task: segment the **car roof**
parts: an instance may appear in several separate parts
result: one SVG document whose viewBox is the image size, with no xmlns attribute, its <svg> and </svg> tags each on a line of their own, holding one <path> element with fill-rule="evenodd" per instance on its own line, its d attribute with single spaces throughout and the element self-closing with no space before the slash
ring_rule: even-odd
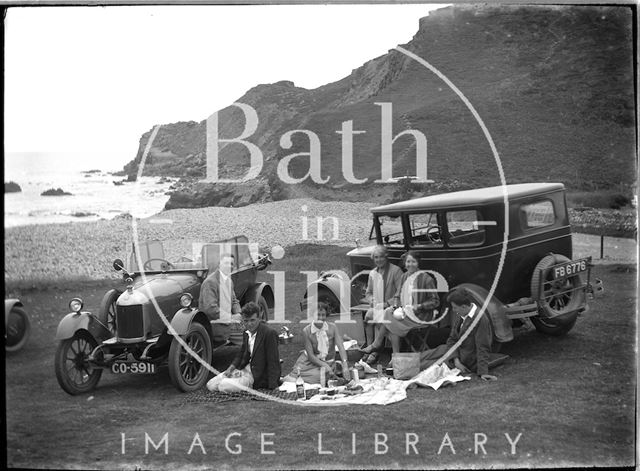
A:
<svg viewBox="0 0 640 471">
<path fill-rule="evenodd" d="M 504 198 L 504 187 L 510 200 L 525 196 L 538 195 L 563 190 L 565 186 L 561 183 L 524 183 L 490 187 L 460 191 L 428 196 L 380 206 L 370 209 L 374 214 L 413 211 L 428 209 L 438 209 L 490 204 L 502 202 Z"/>
</svg>

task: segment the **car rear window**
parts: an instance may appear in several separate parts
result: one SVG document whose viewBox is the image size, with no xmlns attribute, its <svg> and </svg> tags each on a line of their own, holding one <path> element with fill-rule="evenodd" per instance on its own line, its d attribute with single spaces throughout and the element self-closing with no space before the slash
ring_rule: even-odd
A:
<svg viewBox="0 0 640 471">
<path fill-rule="evenodd" d="M 522 205 L 520 211 L 520 219 L 524 229 L 538 228 L 553 225 L 555 221 L 555 214 L 553 204 L 550 200 L 544 200 L 533 203 Z"/>
<path fill-rule="evenodd" d="M 461 211 L 450 211 L 446 214 L 448 233 L 448 237 L 447 242 L 450 247 L 470 247 L 482 245 L 485 241 L 485 222 L 478 211 L 474 210 L 463 210 Z"/>
</svg>

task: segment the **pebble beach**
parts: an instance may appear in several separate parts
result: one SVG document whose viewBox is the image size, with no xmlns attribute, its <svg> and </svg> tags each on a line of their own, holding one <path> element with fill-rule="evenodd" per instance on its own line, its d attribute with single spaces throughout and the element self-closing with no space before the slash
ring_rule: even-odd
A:
<svg viewBox="0 0 640 471">
<path fill-rule="evenodd" d="M 171 262 L 183 256 L 192 258 L 193 244 L 208 243 L 243 234 L 262 248 L 268 248 L 278 245 L 285 247 L 301 243 L 331 244 L 354 248 L 356 239 L 367 240 L 371 226 L 371 203 L 322 202 L 311 199 L 294 199 L 235 208 L 217 207 L 167 210 L 148 218 L 136 220 L 139 241 L 150 240 L 163 240 L 166 258 Z M 120 277 L 112 268 L 114 258 L 128 260 L 133 240 L 133 226 L 131 218 L 120 217 L 115 219 L 71 223 L 22 226 L 5 229 L 5 282 L 26 282 L 42 280 L 75 279 L 103 279 Z M 321 240 L 317 233 L 319 218 L 324 218 Z M 336 239 L 332 222 L 331 216 L 338 222 Z"/>
<path fill-rule="evenodd" d="M 208 243 L 238 235 L 246 235 L 250 242 L 258 244 L 261 249 L 268 249 L 277 245 L 286 247 L 302 243 L 329 244 L 353 248 L 358 238 L 366 243 L 371 226 L 371 209 L 375 203 L 323 202 L 311 199 L 294 199 L 253 205 L 238 208 L 212 207 L 193 209 L 176 209 L 161 212 L 152 217 L 136 220 L 138 241 L 159 240 L 163 242 L 166 258 L 172 262 L 183 256 L 194 259 L 194 244 Z M 74 279 L 96 280 L 120 277 L 112 268 L 113 259 L 120 258 L 127 262 L 133 243 L 134 225 L 131 218 L 118 217 L 114 219 L 71 223 L 21 226 L 5 229 L 5 283 L 32 284 L 37 287 L 39 281 L 50 281 Z M 637 263 L 635 240 L 609 237 L 604 240 L 604 257 L 600 260 L 600 237 L 574 233 L 574 257 L 593 256 L 594 263 Z M 322 217 L 324 230 L 320 238 L 318 234 L 318 222 Z M 335 232 L 331 216 L 337 221 L 337 237 Z"/>
</svg>

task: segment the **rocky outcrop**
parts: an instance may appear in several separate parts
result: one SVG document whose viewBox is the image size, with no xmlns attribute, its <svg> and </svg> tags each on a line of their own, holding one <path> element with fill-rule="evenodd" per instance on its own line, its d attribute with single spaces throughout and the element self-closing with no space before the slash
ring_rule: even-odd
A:
<svg viewBox="0 0 640 471">
<path fill-rule="evenodd" d="M 4 192 L 7 193 L 21 192 L 22 191 L 20 186 L 16 183 L 12 181 L 8 182 L 4 182 Z"/>
<path fill-rule="evenodd" d="M 70 193 L 65 191 L 60 188 L 55 189 L 51 188 L 51 189 L 46 190 L 41 193 L 41 196 L 68 196 L 73 195 Z"/>
<path fill-rule="evenodd" d="M 253 180 L 245 183 L 214 183 L 198 182 L 186 185 L 172 192 L 170 198 L 165 206 L 164 210 L 183 208 L 195 208 L 213 206 L 238 207 L 245 206 L 255 203 L 260 203 L 272 201 L 270 189 L 266 182 L 258 180 Z"/>
</svg>

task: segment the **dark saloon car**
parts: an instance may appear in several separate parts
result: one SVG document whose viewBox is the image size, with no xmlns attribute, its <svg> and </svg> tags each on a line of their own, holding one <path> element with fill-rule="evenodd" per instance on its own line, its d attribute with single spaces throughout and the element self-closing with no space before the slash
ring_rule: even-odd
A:
<svg viewBox="0 0 640 471">
<path fill-rule="evenodd" d="M 420 269 L 429 270 L 435 279 L 443 301 L 448 291 L 459 285 L 465 286 L 478 303 L 483 303 L 489 295 L 491 288 L 495 288 L 487 309 L 496 331 L 501 333 L 499 342 L 513 339 L 511 328 L 531 320 L 539 331 L 552 335 L 563 335 L 573 327 L 579 315 L 587 310 L 587 291 L 591 290 L 590 279 L 591 258 L 573 259 L 571 230 L 563 185 L 558 183 L 530 183 L 500 186 L 428 196 L 372 208 L 373 223 L 370 235 L 371 245 L 349 251 L 351 275 L 348 280 L 338 272 L 325 272 L 315 283 L 319 298 L 330 303 L 334 311 L 343 312 L 360 303 L 363 297 L 369 270 L 374 267 L 371 256 L 375 243 L 387 246 L 390 262 L 401 266 L 400 256 L 408 249 L 416 251 L 420 258 Z M 345 288 L 351 291 L 351 306 L 338 302 L 340 290 Z M 444 318 L 440 325 L 447 325 L 448 320 Z"/>
<path fill-rule="evenodd" d="M 162 242 L 154 241 L 140 244 L 137 254 L 132 254 L 127 272 L 119 259 L 114 262 L 114 269 L 123 272 L 124 290 L 112 289 L 105 294 L 97 314 L 85 311 L 81 298 L 74 298 L 69 305 L 71 312 L 63 318 L 58 327 L 56 337 L 60 342 L 56 353 L 55 366 L 56 377 L 63 390 L 70 394 L 85 393 L 95 388 L 105 368 L 116 374 L 147 374 L 157 372 L 160 365 L 167 365 L 172 383 L 181 391 L 192 391 L 203 387 L 208 377 L 214 339 L 221 324 L 212 321 L 196 306 L 202 281 L 216 269 L 222 253 L 230 253 L 235 257 L 236 267 L 231 276 L 235 285 L 235 294 L 242 305 L 250 301 L 258 302 L 263 320 L 267 318 L 274 301 L 272 288 L 266 283 L 256 283 L 256 271 L 265 269 L 270 263 L 269 255 L 253 253 L 246 237 L 240 236 L 203 246 L 197 261 L 184 258 L 176 262 L 166 261 Z"/>
</svg>

